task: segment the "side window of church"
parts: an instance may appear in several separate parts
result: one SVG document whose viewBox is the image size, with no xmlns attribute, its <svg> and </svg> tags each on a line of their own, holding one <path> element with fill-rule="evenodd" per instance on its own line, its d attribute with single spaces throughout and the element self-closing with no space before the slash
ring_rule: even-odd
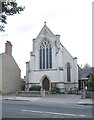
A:
<svg viewBox="0 0 94 120">
<path fill-rule="evenodd" d="M 40 51 L 40 69 L 47 69 L 52 68 L 52 48 L 50 43 L 48 42 L 50 41 L 45 40 L 41 42 Z"/>
<path fill-rule="evenodd" d="M 67 63 L 67 82 L 71 82 L 71 67 L 70 63 Z"/>
</svg>

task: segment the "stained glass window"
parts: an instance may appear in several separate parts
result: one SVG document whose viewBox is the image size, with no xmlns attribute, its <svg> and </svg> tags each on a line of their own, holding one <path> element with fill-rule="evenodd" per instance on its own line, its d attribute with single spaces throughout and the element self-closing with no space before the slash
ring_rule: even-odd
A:
<svg viewBox="0 0 94 120">
<path fill-rule="evenodd" d="M 45 40 L 41 42 L 40 51 L 40 69 L 47 69 L 52 68 L 52 48 L 50 42 L 45 39 Z"/>
<path fill-rule="evenodd" d="M 67 63 L 67 82 L 71 82 L 71 68 L 70 63 Z"/>
</svg>

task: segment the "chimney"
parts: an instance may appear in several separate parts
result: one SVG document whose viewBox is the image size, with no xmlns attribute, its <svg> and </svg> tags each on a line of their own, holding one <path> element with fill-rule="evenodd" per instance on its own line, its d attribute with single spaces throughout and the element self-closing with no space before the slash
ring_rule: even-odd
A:
<svg viewBox="0 0 94 120">
<path fill-rule="evenodd" d="M 12 53 L 12 45 L 10 41 L 7 41 L 5 44 L 5 53 L 9 55 L 13 54 Z"/>
</svg>

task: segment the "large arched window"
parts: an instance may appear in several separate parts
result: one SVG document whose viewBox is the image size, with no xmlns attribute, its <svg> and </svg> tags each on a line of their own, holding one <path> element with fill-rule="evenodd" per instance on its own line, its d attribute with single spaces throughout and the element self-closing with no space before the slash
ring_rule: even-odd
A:
<svg viewBox="0 0 94 120">
<path fill-rule="evenodd" d="M 52 68 L 52 48 L 50 42 L 46 40 L 45 40 L 41 42 L 40 49 L 40 69 L 47 69 Z"/>
<path fill-rule="evenodd" d="M 67 63 L 67 82 L 71 82 L 71 67 L 70 63 Z"/>
</svg>

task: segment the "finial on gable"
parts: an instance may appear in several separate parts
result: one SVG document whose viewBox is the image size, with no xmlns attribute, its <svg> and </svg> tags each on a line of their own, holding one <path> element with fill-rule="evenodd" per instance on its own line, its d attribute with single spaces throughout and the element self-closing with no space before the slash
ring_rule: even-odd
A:
<svg viewBox="0 0 94 120">
<path fill-rule="evenodd" d="M 45 20 L 44 25 L 46 25 L 46 21 Z"/>
</svg>

